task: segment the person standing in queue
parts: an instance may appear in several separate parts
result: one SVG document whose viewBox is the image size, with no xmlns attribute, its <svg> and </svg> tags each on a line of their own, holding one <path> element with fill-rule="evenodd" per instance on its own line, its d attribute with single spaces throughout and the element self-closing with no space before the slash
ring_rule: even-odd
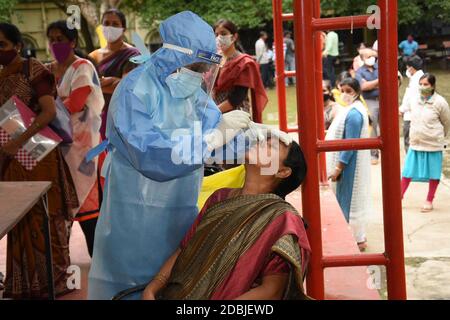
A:
<svg viewBox="0 0 450 320">
<path fill-rule="evenodd" d="M 78 31 L 74 29 L 68 29 L 66 20 L 61 20 L 50 24 L 47 29 L 47 36 L 52 54 L 55 60 L 47 66 L 55 77 L 57 84 L 57 91 L 59 99 L 70 114 L 70 122 L 73 132 L 73 143 L 61 145 L 66 162 L 69 167 L 77 192 L 80 207 L 73 211 L 74 219 L 79 222 L 86 239 L 89 254 L 92 256 L 95 230 L 99 212 L 101 192 L 99 178 L 98 161 L 94 160 L 87 162 L 85 158 L 88 151 L 100 142 L 101 111 L 104 105 L 104 100 L 98 75 L 94 66 L 90 61 L 79 56 L 75 52 L 78 42 Z"/>
<path fill-rule="evenodd" d="M 222 112 L 225 113 L 234 110 L 242 110 L 252 114 L 253 122 L 262 123 L 262 113 L 268 101 L 258 66 L 252 58 L 252 57 L 244 53 L 238 42 L 239 37 L 237 28 L 235 24 L 228 20 L 222 19 L 217 22 L 214 27 L 218 47 L 226 60 L 225 64 L 221 69 L 214 87 L 213 92 L 214 99 Z M 249 90 L 251 95 L 251 103 L 249 97 Z"/>
<path fill-rule="evenodd" d="M 67 269 L 70 265 L 69 246 L 69 231 L 67 225 L 72 220 L 71 211 L 79 205 L 74 185 L 71 178 L 69 169 L 64 160 L 62 152 L 59 146 L 54 149 L 31 170 L 27 170 L 15 157 L 21 147 L 55 118 L 56 112 L 55 100 L 56 90 L 54 77 L 45 66 L 33 58 L 27 60 L 20 57 L 19 53 L 22 48 L 22 39 L 21 34 L 17 27 L 8 23 L 0 23 L 0 63 L 3 67 L 0 72 L 0 106 L 9 100 L 12 96 L 16 96 L 32 110 L 36 113 L 36 117 L 27 130 L 22 134 L 0 147 L 0 157 L 7 157 L 7 162 L 0 170 L 0 181 L 49 181 L 53 184 L 48 192 L 48 209 L 52 251 L 55 294 L 59 296 L 69 292 L 67 285 Z M 2 298 L 23 299 L 48 299 L 48 291 L 47 274 L 45 266 L 45 237 L 43 229 L 44 218 L 47 213 L 44 203 L 40 202 L 31 208 L 27 214 L 8 234 L 5 288 Z"/>
<path fill-rule="evenodd" d="M 101 131 L 102 139 L 105 139 L 106 121 L 110 100 L 115 89 L 123 77 L 137 66 L 128 60 L 131 58 L 139 55 L 139 51 L 131 45 L 124 41 L 124 33 L 127 27 L 127 21 L 124 13 L 117 9 L 109 9 L 103 14 L 102 21 L 102 28 L 103 34 L 107 42 L 107 46 L 96 50 L 90 53 L 89 57 L 94 60 L 97 65 L 100 77 L 101 85 L 105 100 L 105 105 L 102 114 L 102 124 Z"/>
</svg>

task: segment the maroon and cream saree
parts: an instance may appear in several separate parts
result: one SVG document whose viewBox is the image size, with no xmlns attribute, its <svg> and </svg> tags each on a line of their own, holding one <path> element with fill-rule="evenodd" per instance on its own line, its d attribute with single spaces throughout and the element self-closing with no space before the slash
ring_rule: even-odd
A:
<svg viewBox="0 0 450 320">
<path fill-rule="evenodd" d="M 284 295 L 284 299 L 301 299 L 306 298 L 303 287 L 303 282 L 310 253 L 310 248 L 302 219 L 294 208 L 276 195 L 270 194 L 230 197 L 230 193 L 234 189 L 222 189 L 217 191 L 209 198 L 195 223 L 181 245 L 182 251 L 176 262 L 167 286 L 161 293 L 161 299 L 222 300 L 234 299 L 247 292 L 260 282 L 263 277 L 269 274 L 285 273 L 289 275 L 289 282 Z"/>
</svg>

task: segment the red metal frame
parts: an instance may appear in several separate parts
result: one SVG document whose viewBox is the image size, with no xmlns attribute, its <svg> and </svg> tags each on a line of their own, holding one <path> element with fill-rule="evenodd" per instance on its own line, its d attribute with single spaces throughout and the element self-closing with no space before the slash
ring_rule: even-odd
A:
<svg viewBox="0 0 450 320">
<path fill-rule="evenodd" d="M 304 150 L 309 169 L 302 191 L 303 212 L 310 226 L 308 234 L 313 252 L 307 282 L 307 290 L 309 295 L 317 299 L 324 299 L 324 268 L 375 265 L 386 265 L 388 299 L 406 299 L 402 217 L 400 186 L 400 167 L 398 114 L 397 116 L 398 93 L 396 86 L 389 85 L 397 82 L 397 1 L 377 0 L 381 11 L 381 28 L 379 32 L 380 130 L 381 134 L 379 138 L 330 141 L 324 141 L 322 83 L 322 57 L 320 47 L 320 30 L 330 30 L 366 28 L 368 16 L 320 18 L 320 0 L 294 0 L 294 14 L 285 14 L 282 10 L 282 0 L 273 0 L 274 30 L 276 52 L 277 85 L 280 125 L 280 129 L 289 132 L 298 132 L 302 149 Z M 319 181 L 323 182 L 325 169 L 324 152 L 333 151 L 371 149 L 381 149 L 382 159 L 382 176 L 385 254 L 367 254 L 332 256 L 323 256 L 322 243 Z M 287 127 L 285 77 L 296 76 L 296 72 L 285 72 L 283 53 L 283 21 L 294 21 L 296 56 L 296 69 L 301 71 L 302 76 L 297 76 L 297 113 L 299 128 L 293 129 Z M 311 107 L 315 105 L 315 112 L 311 112 Z"/>
</svg>

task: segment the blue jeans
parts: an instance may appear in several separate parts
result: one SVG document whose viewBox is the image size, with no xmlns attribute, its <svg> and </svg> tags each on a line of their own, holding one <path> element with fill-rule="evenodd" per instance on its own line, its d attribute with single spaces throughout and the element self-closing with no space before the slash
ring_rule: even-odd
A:
<svg viewBox="0 0 450 320">
<path fill-rule="evenodd" d="M 296 68 L 295 63 L 295 59 L 293 58 L 286 58 L 285 63 L 285 71 L 295 71 Z M 290 83 L 295 85 L 295 77 L 290 78 L 286 77 L 285 82 L 287 87 Z"/>
<path fill-rule="evenodd" d="M 369 110 L 371 121 L 372 119 L 372 125 L 371 138 L 375 138 L 379 136 L 379 100 L 369 99 L 365 99 Z M 371 150 L 371 153 L 372 159 L 379 159 L 379 150 Z"/>
</svg>

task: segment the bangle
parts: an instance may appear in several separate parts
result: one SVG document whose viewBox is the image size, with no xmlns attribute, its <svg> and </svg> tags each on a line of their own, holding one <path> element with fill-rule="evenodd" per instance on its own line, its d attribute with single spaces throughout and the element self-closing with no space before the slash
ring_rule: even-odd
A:
<svg viewBox="0 0 450 320">
<path fill-rule="evenodd" d="M 164 285 L 168 282 L 168 278 L 165 276 L 161 274 L 156 275 L 153 279 L 153 280 L 158 281 Z"/>
<path fill-rule="evenodd" d="M 34 121 L 33 125 L 36 129 L 40 129 L 41 127 L 41 125 L 36 121 Z"/>
</svg>

